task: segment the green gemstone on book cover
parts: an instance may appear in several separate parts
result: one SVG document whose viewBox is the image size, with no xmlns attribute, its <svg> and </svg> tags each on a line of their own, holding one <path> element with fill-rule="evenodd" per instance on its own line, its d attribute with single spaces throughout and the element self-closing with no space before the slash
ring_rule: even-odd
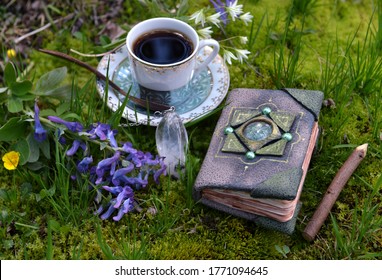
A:
<svg viewBox="0 0 382 280">
<path fill-rule="evenodd" d="M 261 155 L 267 155 L 282 156 L 284 152 L 286 145 L 288 141 L 284 139 L 281 139 L 276 142 L 269 145 L 265 146 L 260 149 L 256 151 L 256 154 Z"/>
<path fill-rule="evenodd" d="M 292 134 L 287 132 L 288 133 L 284 133 L 282 136 L 282 140 L 283 139 L 289 142 L 290 141 L 293 139 L 293 135 Z"/>
<path fill-rule="evenodd" d="M 268 107 L 266 107 L 262 109 L 262 114 L 265 115 L 269 115 L 272 111 L 272 109 Z"/>
<path fill-rule="evenodd" d="M 242 153 L 246 153 L 248 151 L 238 139 L 234 133 L 229 133 L 231 134 L 227 134 L 224 144 L 222 148 L 222 152 Z"/>
<path fill-rule="evenodd" d="M 229 134 L 234 132 L 234 129 L 231 127 L 229 126 L 225 128 L 224 132 L 225 134 Z"/>
<path fill-rule="evenodd" d="M 283 131 L 287 132 L 290 130 L 295 119 L 295 114 L 288 112 L 286 112 L 272 111 L 269 115 L 272 119 Z"/>
<path fill-rule="evenodd" d="M 230 124 L 233 127 L 235 127 L 242 124 L 251 119 L 260 115 L 261 115 L 261 111 L 252 109 L 238 109 L 234 111 Z"/>
<path fill-rule="evenodd" d="M 253 151 L 248 151 L 246 154 L 246 158 L 249 159 L 253 159 L 257 156 L 256 155 Z"/>
</svg>

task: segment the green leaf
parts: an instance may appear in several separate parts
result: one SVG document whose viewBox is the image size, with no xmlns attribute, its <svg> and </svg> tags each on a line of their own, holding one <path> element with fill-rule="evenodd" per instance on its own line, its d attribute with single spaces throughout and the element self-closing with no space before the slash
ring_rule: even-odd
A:
<svg viewBox="0 0 382 280">
<path fill-rule="evenodd" d="M 18 99 L 21 101 L 31 101 L 36 99 L 36 96 L 30 93 L 27 93 L 21 96 L 18 96 Z"/>
<path fill-rule="evenodd" d="M 27 138 L 27 141 L 29 145 L 30 150 L 30 154 L 28 160 L 30 163 L 38 161 L 40 155 L 39 148 L 39 143 L 35 140 L 33 131 L 32 133 L 29 134 Z"/>
<path fill-rule="evenodd" d="M 75 119 L 81 122 L 82 120 L 80 116 L 74 113 L 67 113 L 61 116 L 61 117 L 66 120 L 69 119 Z"/>
<path fill-rule="evenodd" d="M 28 182 L 25 182 L 21 184 L 20 187 L 21 196 L 23 199 L 27 199 L 32 192 L 32 184 Z"/>
<path fill-rule="evenodd" d="M 72 96 L 71 91 L 72 93 L 72 85 L 63 85 L 48 91 L 41 95 L 45 96 L 54 97 L 62 99 L 69 100 Z"/>
<path fill-rule="evenodd" d="M 48 225 L 53 231 L 58 232 L 59 232 L 60 228 L 60 223 L 55 220 L 51 219 L 48 221 Z"/>
<path fill-rule="evenodd" d="M 13 149 L 19 152 L 20 154 L 20 158 L 19 163 L 20 165 L 24 165 L 28 160 L 30 155 L 30 150 L 28 142 L 24 139 L 20 139 L 14 146 Z"/>
<path fill-rule="evenodd" d="M 46 158 L 49 159 L 51 158 L 50 151 L 50 142 L 48 138 L 47 140 L 40 143 L 38 143 L 39 147 Z"/>
<path fill-rule="evenodd" d="M 43 109 L 45 110 L 41 110 L 39 116 L 40 114 L 40 117 L 52 116 L 56 116 L 56 112 L 52 109 Z"/>
<path fill-rule="evenodd" d="M 28 80 L 24 80 L 26 81 L 19 82 L 15 82 L 11 84 L 10 89 L 12 90 L 12 94 L 16 95 L 17 96 L 21 96 L 27 94 L 32 88 L 32 83 Z"/>
<path fill-rule="evenodd" d="M 23 103 L 19 98 L 10 96 L 8 99 L 8 105 L 7 103 L 8 111 L 12 113 L 16 113 L 22 111 L 23 109 Z"/>
<path fill-rule="evenodd" d="M 29 163 L 26 164 L 26 166 L 29 170 L 33 171 L 37 171 L 45 167 L 46 166 L 42 163 L 38 161 L 37 162 Z"/>
<path fill-rule="evenodd" d="M 3 240 L 3 248 L 7 250 L 11 249 L 14 245 L 14 243 L 12 239 L 8 239 L 10 240 Z"/>
<path fill-rule="evenodd" d="M 14 117 L 14 118 L 9 119 L 7 123 L 3 125 L 0 129 L 0 141 L 6 141 L 4 142 L 10 141 L 14 141 L 24 136 L 25 134 L 25 130 L 27 126 L 27 123 L 18 117 Z"/>
<path fill-rule="evenodd" d="M 7 191 L 3 189 L 0 189 L 0 198 L 5 201 L 7 201 L 8 197 Z"/>
<path fill-rule="evenodd" d="M 87 37 L 81 32 L 78 31 L 74 33 L 73 36 L 78 39 L 84 42 L 88 41 L 87 40 Z"/>
<path fill-rule="evenodd" d="M 53 70 L 47 73 L 40 77 L 36 84 L 36 87 L 34 92 L 38 95 L 44 95 L 50 91 L 51 91 L 58 87 L 62 83 L 65 78 L 67 74 L 67 68 L 65 67 L 61 67 Z"/>
<path fill-rule="evenodd" d="M 63 102 L 65 103 L 61 103 L 56 109 L 57 116 L 61 116 L 64 113 L 69 110 L 70 106 L 70 103 L 68 102 Z"/>
<path fill-rule="evenodd" d="M 17 75 L 16 74 L 16 70 L 13 64 L 14 63 L 7 63 L 4 70 L 4 78 L 6 85 L 10 86 L 12 83 L 16 82 Z"/>
<path fill-rule="evenodd" d="M 48 196 L 49 197 L 53 196 L 55 193 L 55 188 L 54 186 L 49 189 L 43 189 L 39 192 L 40 198 L 41 199 L 42 199 Z"/>
<path fill-rule="evenodd" d="M 100 41 L 101 45 L 104 45 L 102 46 L 110 44 L 112 42 L 110 38 L 109 37 L 105 35 L 101 35 L 100 37 Z"/>
</svg>

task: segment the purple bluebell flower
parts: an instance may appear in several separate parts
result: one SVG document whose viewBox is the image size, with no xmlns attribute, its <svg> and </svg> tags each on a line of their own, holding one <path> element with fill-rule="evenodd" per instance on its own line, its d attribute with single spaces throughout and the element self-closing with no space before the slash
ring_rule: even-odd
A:
<svg viewBox="0 0 382 280">
<path fill-rule="evenodd" d="M 41 124 L 39 117 L 39 108 L 37 102 L 35 102 L 34 109 L 35 113 L 34 117 L 35 123 L 35 129 L 34 136 L 35 140 L 39 142 L 43 142 L 47 137 L 47 132 Z"/>
<path fill-rule="evenodd" d="M 213 5 L 217 13 L 220 13 L 220 16 L 222 20 L 225 26 L 228 22 L 228 18 L 227 14 L 225 10 L 225 7 L 224 2 L 223 4 L 221 0 L 210 0 L 210 1 Z M 228 6 L 232 5 L 232 3 L 230 3 L 234 1 L 227 0 L 226 3 L 227 7 Z"/>
<path fill-rule="evenodd" d="M 67 156 L 73 156 L 77 151 L 80 146 L 84 149 L 84 143 L 79 140 L 75 139 L 73 142 L 72 146 L 71 147 L 66 153 Z M 86 146 L 85 147 L 86 149 Z"/>
<path fill-rule="evenodd" d="M 104 210 L 104 209 L 103 205 L 99 205 L 101 206 L 96 210 L 94 214 L 96 215 L 100 215 Z"/>
<path fill-rule="evenodd" d="M 114 222 L 115 221 L 119 221 L 122 217 L 125 214 L 129 212 L 134 209 L 133 201 L 134 201 L 133 199 L 129 198 L 125 200 L 122 206 L 119 210 L 117 215 L 113 217 Z"/>
<path fill-rule="evenodd" d="M 135 185 L 134 185 L 137 190 L 141 189 L 146 187 L 148 183 L 148 177 L 150 173 L 150 172 L 145 171 L 141 171 L 135 179 Z M 144 178 L 143 176 L 144 174 Z"/>
<path fill-rule="evenodd" d="M 130 163 L 128 167 L 118 169 L 113 175 L 112 179 L 112 183 L 115 185 L 119 185 L 120 180 L 121 177 L 127 175 L 125 174 L 129 173 L 135 169 L 134 164 Z"/>
<path fill-rule="evenodd" d="M 122 149 L 125 152 L 129 154 L 136 154 L 137 152 L 137 150 L 133 148 L 132 144 L 131 142 L 127 142 L 123 144 Z"/>
<path fill-rule="evenodd" d="M 92 125 L 91 129 L 90 129 L 86 132 L 90 134 L 90 139 L 97 139 L 97 138 L 103 141 L 106 140 L 107 140 L 107 134 L 111 129 L 110 125 L 102 123 L 98 122 L 100 123 L 94 124 Z"/>
<path fill-rule="evenodd" d="M 117 151 L 112 157 L 108 158 L 105 159 L 100 161 L 97 166 L 96 173 L 98 177 L 102 177 L 104 173 L 107 169 L 111 168 L 112 164 L 117 162 L 118 161 L 120 157 L 120 153 Z"/>
<path fill-rule="evenodd" d="M 114 204 L 114 208 L 119 208 L 121 206 L 122 202 L 129 198 L 133 199 L 132 198 L 134 197 L 134 193 L 131 187 L 127 186 L 125 186 L 121 192 L 118 195 L 116 199 L 116 203 Z"/>
<path fill-rule="evenodd" d="M 72 122 L 66 121 L 56 116 L 48 116 L 48 119 L 53 122 L 65 125 L 70 131 L 75 132 L 81 132 L 83 129 L 83 127 L 81 123 L 77 122 Z"/>
<path fill-rule="evenodd" d="M 158 185 L 159 183 L 159 178 L 161 174 L 166 175 L 167 173 L 167 167 L 163 160 L 163 158 L 159 161 L 160 165 L 160 168 L 155 172 L 153 178 L 154 176 L 154 180 Z"/>
<path fill-rule="evenodd" d="M 67 143 L 66 139 L 63 135 L 59 137 L 58 142 L 63 145 L 64 145 L 68 144 Z"/>
<path fill-rule="evenodd" d="M 155 165 L 159 163 L 160 162 L 156 159 L 154 159 L 152 154 L 148 152 L 145 153 L 141 151 L 137 151 L 136 153 L 132 154 L 130 154 L 127 158 L 127 160 L 129 160 L 134 163 L 137 168 L 139 168 L 145 165 L 146 164 L 151 165 Z"/>
<path fill-rule="evenodd" d="M 109 130 L 107 133 L 107 139 L 109 140 L 111 147 L 116 148 L 118 147 L 117 140 L 116 142 L 115 135 L 115 131 L 113 130 Z"/>
<path fill-rule="evenodd" d="M 85 173 L 89 171 L 90 165 L 93 161 L 93 157 L 91 156 L 88 157 L 85 157 L 79 162 L 77 166 L 77 170 L 81 173 Z"/>
<path fill-rule="evenodd" d="M 114 195 L 117 195 L 124 189 L 120 186 L 111 187 L 109 186 L 102 186 L 102 188 Z"/>
<path fill-rule="evenodd" d="M 124 175 L 120 176 L 112 182 L 114 183 L 115 182 L 119 184 L 135 186 L 139 188 L 140 187 L 145 187 L 148 183 L 148 181 L 143 179 L 142 176 L 134 177 L 128 177 Z"/>
<path fill-rule="evenodd" d="M 97 135 L 100 140 L 106 140 L 107 138 L 107 133 L 110 129 L 110 126 L 106 124 L 100 123 L 99 122 L 95 129 L 94 133 Z"/>
<path fill-rule="evenodd" d="M 103 213 L 100 217 L 102 220 L 108 219 L 111 215 L 116 209 L 115 207 L 114 209 L 115 202 L 116 204 L 116 199 L 112 199 L 108 205 L 109 207 L 107 211 Z"/>
</svg>

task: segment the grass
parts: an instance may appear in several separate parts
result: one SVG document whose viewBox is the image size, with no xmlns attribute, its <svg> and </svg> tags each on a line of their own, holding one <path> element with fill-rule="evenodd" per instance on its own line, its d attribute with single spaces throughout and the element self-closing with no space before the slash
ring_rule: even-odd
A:
<svg viewBox="0 0 382 280">
<path fill-rule="evenodd" d="M 275 89 L 285 87 L 305 88 L 324 91 L 326 99 L 332 99 L 335 105 L 322 108 L 320 116 L 321 133 L 319 147 L 311 163 L 301 199 L 303 203 L 294 234 L 290 236 L 257 227 L 251 223 L 202 206 L 192 200 L 192 187 L 208 147 L 220 110 L 186 127 L 190 138 L 185 175 L 178 181 L 163 177 L 159 186 L 152 185 L 136 195 L 140 210 L 129 214 L 118 223 L 100 220 L 93 215 L 95 193 L 87 188 L 88 182 L 86 178 L 71 179 L 70 162 L 56 143 L 51 143 L 51 164 L 48 172 L 28 173 L 18 170 L 12 173 L 1 167 L 0 192 L 0 259 L 381 259 L 382 238 L 381 197 L 382 179 L 380 167 L 382 156 L 381 132 L 382 62 L 380 47 L 382 40 L 382 7 L 372 2 L 310 0 L 275 1 L 243 1 L 245 10 L 254 14 L 253 24 L 243 28 L 226 28 L 228 33 L 248 36 L 248 48 L 253 54 L 247 63 L 229 66 L 231 81 L 230 89 L 242 87 Z M 147 126 L 117 126 L 122 120 L 120 112 L 112 113 L 97 95 L 94 78 L 84 71 L 63 61 L 32 52 L 29 60 L 35 64 L 28 74 L 36 78 L 56 67 L 67 66 L 72 90 L 70 113 L 78 115 L 85 125 L 95 121 L 106 121 L 119 130 L 119 137 L 131 141 L 137 148 L 155 153 L 155 129 Z M 304 241 L 301 234 L 335 174 L 355 147 L 369 142 L 368 155 L 345 187 L 315 241 L 311 243 Z M 96 29 L 89 21 L 74 36 L 69 32 L 75 22 L 70 22 L 58 32 L 47 30 L 41 34 L 44 48 L 63 50 L 73 48 L 87 53 L 100 48 L 94 35 Z M 116 20 L 122 25 L 169 12 L 174 1 L 166 1 L 166 5 L 152 6 L 147 11 L 136 1 L 125 1 L 124 8 L 126 13 Z M 63 13 L 72 12 L 69 7 L 62 7 L 57 3 L 56 9 Z M 7 143 L 0 143 L 2 153 L 9 149 Z M 55 9 L 44 11 L 54 19 Z M 97 66 L 97 60 L 91 58 L 87 62 Z M 209 1 L 198 1 L 198 7 L 202 7 Z M 0 118 L 2 124 L 6 116 L 1 111 Z M 194 11 L 189 8 L 187 15 Z M 81 12 L 86 13 L 86 7 Z"/>
<path fill-rule="evenodd" d="M 353 258 L 365 259 L 382 258 L 382 251 L 368 252 L 367 245 L 372 243 L 374 247 L 378 248 L 380 244 L 378 240 L 378 234 L 380 237 L 382 219 L 378 212 L 379 212 L 379 204 L 375 204 L 376 200 L 380 200 L 380 191 L 382 184 L 382 175 L 374 186 L 373 186 L 365 182 L 369 189 L 369 193 L 363 199 L 363 206 L 360 205 L 358 199 L 356 199 L 352 215 L 352 219 L 349 221 L 348 230 L 341 230 L 336 219 L 332 214 L 331 216 L 336 242 L 333 254 L 338 259 L 355 259 Z"/>
</svg>

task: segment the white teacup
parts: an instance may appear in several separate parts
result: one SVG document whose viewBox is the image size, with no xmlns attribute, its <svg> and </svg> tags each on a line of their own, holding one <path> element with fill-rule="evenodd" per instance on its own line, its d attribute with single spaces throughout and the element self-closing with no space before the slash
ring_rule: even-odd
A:
<svg viewBox="0 0 382 280">
<path fill-rule="evenodd" d="M 215 58 L 219 51 L 219 43 L 213 39 L 199 40 L 198 34 L 191 26 L 184 22 L 176 19 L 168 18 L 153 18 L 139 23 L 132 28 L 127 35 L 126 42 L 128 51 L 131 70 L 133 78 L 138 85 L 147 89 L 162 92 L 175 90 L 188 84 L 192 78 L 202 71 Z M 150 38 L 151 34 L 157 34 L 163 32 L 181 34 L 191 47 L 187 54 L 177 57 L 182 59 L 173 63 L 171 59 L 163 58 L 154 59 L 151 61 L 142 53 L 147 53 L 152 56 L 151 50 L 155 47 L 152 46 L 139 48 L 137 47 L 142 38 Z M 199 64 L 197 60 L 197 53 L 206 46 L 210 46 L 214 49 L 203 62 Z M 177 53 L 170 48 L 170 58 L 178 58 L 171 55 Z M 160 55 L 166 53 L 161 51 Z M 165 46 L 162 43 L 160 47 Z"/>
</svg>

